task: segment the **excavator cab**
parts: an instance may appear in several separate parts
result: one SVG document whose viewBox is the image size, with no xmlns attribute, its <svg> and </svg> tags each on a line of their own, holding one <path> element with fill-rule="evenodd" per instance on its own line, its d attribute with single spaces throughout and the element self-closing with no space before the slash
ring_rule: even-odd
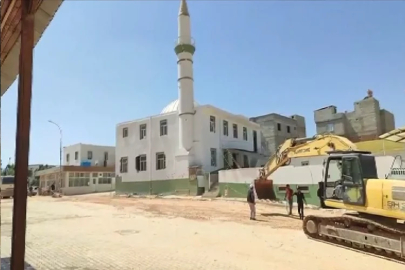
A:
<svg viewBox="0 0 405 270">
<path fill-rule="evenodd" d="M 375 157 L 370 152 L 358 151 L 333 151 L 328 152 L 328 156 L 324 163 L 324 172 L 323 179 L 324 183 L 323 198 L 326 206 L 328 206 L 328 201 L 333 202 L 343 202 L 341 203 L 357 206 L 365 206 L 366 202 L 366 189 L 367 179 L 373 179 L 377 178 L 377 173 Z"/>
</svg>

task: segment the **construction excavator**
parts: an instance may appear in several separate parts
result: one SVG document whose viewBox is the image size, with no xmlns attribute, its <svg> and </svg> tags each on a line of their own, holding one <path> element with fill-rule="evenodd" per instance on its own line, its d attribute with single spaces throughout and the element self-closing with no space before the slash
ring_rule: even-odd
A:
<svg viewBox="0 0 405 270">
<path fill-rule="evenodd" d="M 354 151 L 330 151 L 324 163 L 323 182 L 322 189 L 324 208 L 340 209 L 347 210 L 344 215 L 326 217 L 318 215 L 310 215 L 305 217 L 303 223 L 303 231 L 309 238 L 342 246 L 405 263 L 405 181 L 400 175 L 395 179 L 378 179 L 377 172 L 376 159 L 370 152 Z M 396 176 L 394 174 L 390 174 L 386 177 Z"/>
<path fill-rule="evenodd" d="M 255 189 L 259 199 L 275 199 L 275 194 L 273 188 L 273 181 L 268 179 L 276 170 L 283 166 L 291 165 L 291 159 L 296 158 L 323 156 L 327 156 L 327 151 L 344 150 L 357 150 L 356 145 L 349 140 L 347 138 L 331 134 L 325 134 L 323 135 L 318 135 L 308 138 L 294 138 L 288 139 L 282 144 L 278 148 L 276 152 L 261 169 L 260 172 L 259 178 L 255 180 Z"/>
</svg>

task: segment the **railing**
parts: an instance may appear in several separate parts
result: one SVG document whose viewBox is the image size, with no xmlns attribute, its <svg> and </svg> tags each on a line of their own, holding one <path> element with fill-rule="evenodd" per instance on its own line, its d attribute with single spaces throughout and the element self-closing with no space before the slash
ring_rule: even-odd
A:
<svg viewBox="0 0 405 270">
<path fill-rule="evenodd" d="M 195 46 L 195 40 L 190 36 L 181 36 L 177 38 L 175 42 L 175 46 L 182 45 L 190 45 Z"/>
</svg>

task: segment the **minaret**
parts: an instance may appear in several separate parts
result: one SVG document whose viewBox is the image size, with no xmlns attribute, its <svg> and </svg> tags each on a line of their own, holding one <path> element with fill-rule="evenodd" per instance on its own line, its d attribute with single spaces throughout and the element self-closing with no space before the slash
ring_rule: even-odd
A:
<svg viewBox="0 0 405 270">
<path fill-rule="evenodd" d="M 195 51 L 194 43 L 191 37 L 190 22 L 190 18 L 187 5 L 186 0 L 181 0 L 181 2 L 178 17 L 178 38 L 176 42 L 175 51 L 178 59 L 177 63 L 178 67 L 178 95 L 179 105 L 178 109 L 179 117 L 179 148 L 188 152 L 192 149 L 194 138 L 194 116 L 195 112 L 194 103 L 193 74 L 193 55 Z"/>
</svg>

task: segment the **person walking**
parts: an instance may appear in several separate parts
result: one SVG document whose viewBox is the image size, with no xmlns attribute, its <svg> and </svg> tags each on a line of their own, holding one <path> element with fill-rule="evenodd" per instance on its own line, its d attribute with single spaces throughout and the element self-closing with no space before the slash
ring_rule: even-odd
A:
<svg viewBox="0 0 405 270">
<path fill-rule="evenodd" d="M 255 200 L 254 185 L 252 184 L 250 184 L 250 186 L 248 190 L 247 197 L 247 201 L 249 205 L 250 211 L 250 220 L 256 220 L 256 215 Z"/>
<path fill-rule="evenodd" d="M 299 187 L 297 187 L 297 191 L 293 194 L 297 197 L 298 213 L 300 218 L 302 221 L 304 218 L 304 203 L 307 204 L 304 194 L 301 191 Z"/>
<path fill-rule="evenodd" d="M 288 185 L 287 183 L 285 192 L 285 196 L 284 200 L 286 200 L 289 208 L 288 207 L 289 211 L 288 215 L 292 215 L 293 201 L 293 190 L 291 189 L 289 183 Z"/>
</svg>

